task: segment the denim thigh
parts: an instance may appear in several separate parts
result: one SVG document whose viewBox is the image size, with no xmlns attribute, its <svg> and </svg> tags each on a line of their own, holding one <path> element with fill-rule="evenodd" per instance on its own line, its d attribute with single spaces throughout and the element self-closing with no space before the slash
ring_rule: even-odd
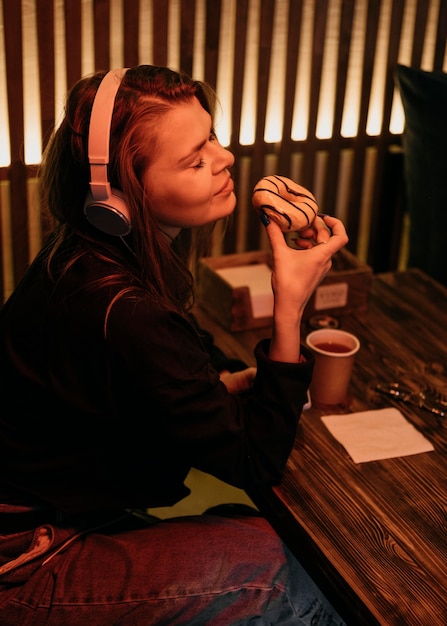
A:
<svg viewBox="0 0 447 626">
<path fill-rule="evenodd" d="M 89 533 L 79 537 L 60 552 L 39 564 L 27 580 L 0 593 L 0 623 L 4 626 L 113 626 L 155 626 L 159 625 L 216 626 L 284 624 L 313 626 L 343 623 L 335 612 L 296 560 L 287 550 L 269 524 L 261 517 L 223 517 L 204 515 L 163 520 L 151 526 Z"/>
</svg>

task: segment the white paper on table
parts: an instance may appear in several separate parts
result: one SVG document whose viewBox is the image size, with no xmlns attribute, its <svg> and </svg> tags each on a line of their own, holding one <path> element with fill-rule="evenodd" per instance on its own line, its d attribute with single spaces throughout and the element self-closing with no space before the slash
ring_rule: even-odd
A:
<svg viewBox="0 0 447 626">
<path fill-rule="evenodd" d="M 322 416 L 321 419 L 332 434 L 345 448 L 355 463 L 405 456 L 433 451 L 435 447 L 409 422 L 397 408 L 386 408 L 348 414 L 341 414 Z"/>
<path fill-rule="evenodd" d="M 233 287 L 248 287 L 251 301 L 253 317 L 256 318 L 269 317 L 273 315 L 273 294 L 271 286 L 271 270 L 267 264 L 260 263 L 234 267 L 215 269 L 216 273 L 222 277 L 225 281 Z"/>
</svg>

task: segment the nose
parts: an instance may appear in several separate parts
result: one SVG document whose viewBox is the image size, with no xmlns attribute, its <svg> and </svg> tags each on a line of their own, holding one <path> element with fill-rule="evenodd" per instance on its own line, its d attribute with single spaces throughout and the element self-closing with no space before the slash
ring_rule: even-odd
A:
<svg viewBox="0 0 447 626">
<path fill-rule="evenodd" d="M 216 142 L 216 157 L 214 161 L 213 173 L 218 173 L 223 170 L 234 166 L 235 158 L 232 152 L 228 149 L 222 146 L 220 143 Z"/>
</svg>

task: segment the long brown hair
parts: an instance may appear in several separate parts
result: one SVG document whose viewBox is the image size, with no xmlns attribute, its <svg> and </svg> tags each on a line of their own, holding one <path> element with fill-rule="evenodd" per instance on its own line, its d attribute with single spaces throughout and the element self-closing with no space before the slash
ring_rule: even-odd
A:
<svg viewBox="0 0 447 626">
<path fill-rule="evenodd" d="M 174 242 L 170 242 L 160 229 L 151 211 L 147 192 L 142 183 L 144 172 L 157 153 L 157 129 L 161 117 L 178 103 L 197 98 L 205 110 L 213 116 L 216 100 L 214 91 L 208 85 L 165 67 L 142 65 L 127 70 L 116 96 L 111 126 L 109 176 L 112 187 L 124 192 L 132 224 L 132 233 L 123 240 L 102 233 L 90 225 L 83 214 L 83 205 L 89 189 L 90 173 L 88 159 L 88 129 L 93 100 L 105 72 L 98 72 L 77 82 L 68 93 L 64 118 L 47 145 L 39 171 L 39 187 L 42 210 L 50 214 L 54 222 L 54 230 L 46 250 L 48 271 L 55 278 L 59 277 L 84 254 L 95 255 L 110 263 L 110 275 L 94 287 L 111 284 L 122 285 L 121 295 L 128 294 L 138 298 L 142 291 L 151 293 L 161 306 L 184 314 L 192 305 L 194 293 L 191 269 L 198 258 L 209 253 L 210 235 L 215 225 L 182 230 Z M 58 254 L 63 248 L 64 254 Z"/>
</svg>

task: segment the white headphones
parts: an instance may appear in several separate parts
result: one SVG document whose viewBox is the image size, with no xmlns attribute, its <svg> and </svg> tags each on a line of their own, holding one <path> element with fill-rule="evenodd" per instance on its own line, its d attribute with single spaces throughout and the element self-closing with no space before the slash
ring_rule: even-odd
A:
<svg viewBox="0 0 447 626">
<path fill-rule="evenodd" d="M 127 235 L 131 230 L 131 225 L 129 213 L 124 196 L 120 191 L 112 188 L 108 179 L 109 148 L 111 124 L 115 98 L 123 77 L 128 69 L 127 68 L 112 70 L 107 73 L 100 84 L 93 103 L 89 127 L 88 146 L 88 156 L 91 174 L 90 189 L 84 204 L 84 214 L 91 224 L 108 235 L 119 236 Z"/>
</svg>

